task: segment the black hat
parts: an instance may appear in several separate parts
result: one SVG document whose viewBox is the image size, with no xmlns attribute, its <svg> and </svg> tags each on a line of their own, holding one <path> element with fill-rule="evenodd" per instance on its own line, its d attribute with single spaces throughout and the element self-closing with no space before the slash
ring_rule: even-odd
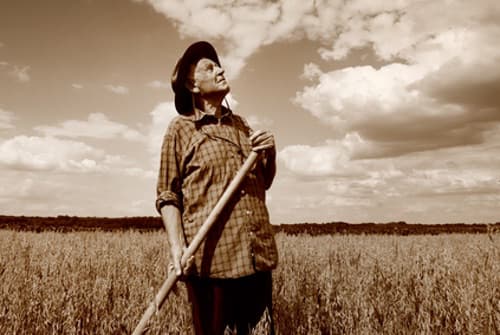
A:
<svg viewBox="0 0 500 335">
<path fill-rule="evenodd" d="M 178 61 L 174 69 L 171 80 L 171 85 L 175 95 L 175 106 L 179 114 L 187 115 L 192 113 L 193 109 L 193 105 L 192 94 L 186 86 L 186 81 L 190 70 L 190 66 L 197 63 L 200 59 L 205 58 L 212 60 L 218 65 L 220 66 L 220 62 L 215 48 L 209 43 L 205 41 L 200 41 L 192 44 L 188 47 L 182 56 Z"/>
</svg>

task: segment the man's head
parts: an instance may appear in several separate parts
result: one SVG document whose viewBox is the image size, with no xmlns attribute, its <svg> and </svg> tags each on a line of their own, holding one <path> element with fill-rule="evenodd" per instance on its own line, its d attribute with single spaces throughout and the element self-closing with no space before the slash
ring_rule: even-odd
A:
<svg viewBox="0 0 500 335">
<path fill-rule="evenodd" d="M 205 96 L 212 95 L 218 95 L 223 98 L 229 91 L 229 87 L 223 75 L 224 71 L 222 70 L 218 56 L 213 46 L 209 43 L 204 41 L 200 41 L 189 46 L 177 63 L 173 72 L 171 82 L 172 88 L 175 94 L 175 104 L 177 111 L 181 114 L 190 114 L 193 109 L 193 95 Z"/>
</svg>

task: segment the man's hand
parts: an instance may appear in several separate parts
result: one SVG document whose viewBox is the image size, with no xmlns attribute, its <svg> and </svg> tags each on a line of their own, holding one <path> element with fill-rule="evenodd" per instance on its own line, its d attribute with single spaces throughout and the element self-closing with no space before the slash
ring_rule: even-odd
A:
<svg viewBox="0 0 500 335">
<path fill-rule="evenodd" d="M 180 276 L 189 272 L 189 268 L 191 267 L 194 260 L 194 256 L 189 257 L 184 268 L 182 268 L 182 266 L 181 262 L 183 254 L 186 252 L 187 248 L 186 246 L 180 246 L 180 244 L 176 244 L 171 247 L 171 257 L 172 259 L 170 264 L 169 265 L 169 271 L 175 270 L 176 276 Z"/>
<path fill-rule="evenodd" d="M 252 146 L 252 150 L 257 152 L 266 149 L 273 149 L 274 151 L 275 145 L 274 137 L 271 132 L 262 130 L 256 130 L 249 138 L 251 142 Z"/>
</svg>

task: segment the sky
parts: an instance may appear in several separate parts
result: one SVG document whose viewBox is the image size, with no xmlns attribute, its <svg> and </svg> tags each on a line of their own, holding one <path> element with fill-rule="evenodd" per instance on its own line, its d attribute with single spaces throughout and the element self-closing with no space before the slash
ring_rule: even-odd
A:
<svg viewBox="0 0 500 335">
<path fill-rule="evenodd" d="M 253 128 L 272 131 L 276 139 L 278 172 L 267 198 L 272 224 L 344 221 L 350 223 L 404 221 L 412 223 L 500 222 L 500 2 L 493 0 L 464 1 L 306 0 L 257 1 L 253 0 L 43 0 L 4 0 L 0 2 L 0 215 L 52 216 L 63 215 L 124 217 L 157 215 L 154 207 L 161 141 L 170 120 L 176 115 L 169 81 L 175 63 L 188 45 L 199 40 L 209 40 L 217 49 L 232 91 L 228 100 L 234 112 L 248 119 Z"/>
</svg>

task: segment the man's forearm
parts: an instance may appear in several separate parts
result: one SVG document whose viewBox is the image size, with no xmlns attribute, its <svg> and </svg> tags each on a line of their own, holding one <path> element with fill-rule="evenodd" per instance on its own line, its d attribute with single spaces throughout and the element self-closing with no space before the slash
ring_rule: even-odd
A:
<svg viewBox="0 0 500 335">
<path fill-rule="evenodd" d="M 182 226 L 182 221 L 181 214 L 179 210 L 176 206 L 170 205 L 166 205 L 161 208 L 161 214 L 163 223 L 167 232 L 168 237 L 171 248 L 178 248 L 182 249 L 185 245 L 185 241 Z"/>
</svg>

